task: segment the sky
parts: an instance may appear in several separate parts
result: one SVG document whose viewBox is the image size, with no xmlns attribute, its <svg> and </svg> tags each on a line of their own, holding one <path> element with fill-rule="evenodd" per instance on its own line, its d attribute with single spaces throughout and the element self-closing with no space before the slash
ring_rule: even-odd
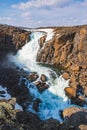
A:
<svg viewBox="0 0 87 130">
<path fill-rule="evenodd" d="M 39 27 L 56 26 L 67 26 L 80 25 L 87 24 L 87 0 L 0 0 L 0 24 L 5 24 L 17 26 L 30 27 L 30 28 Z"/>
</svg>

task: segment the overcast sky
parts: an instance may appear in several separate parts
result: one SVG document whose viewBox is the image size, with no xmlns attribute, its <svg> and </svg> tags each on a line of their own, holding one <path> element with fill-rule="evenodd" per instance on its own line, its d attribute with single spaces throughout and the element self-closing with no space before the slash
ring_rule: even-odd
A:
<svg viewBox="0 0 87 130">
<path fill-rule="evenodd" d="M 7 24 L 19 26 L 30 27 L 50 26 L 59 26 L 76 25 L 87 24 L 87 0 L 0 0 L 0 23 L 3 24 Z"/>
</svg>

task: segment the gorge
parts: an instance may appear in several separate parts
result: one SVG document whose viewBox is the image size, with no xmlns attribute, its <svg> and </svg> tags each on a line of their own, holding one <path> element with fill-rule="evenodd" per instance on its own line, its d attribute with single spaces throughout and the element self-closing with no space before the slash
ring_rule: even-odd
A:
<svg viewBox="0 0 87 130">
<path fill-rule="evenodd" d="M 87 51 L 86 53 L 87 48 L 86 43 L 87 45 L 87 25 L 82 26 L 70 27 L 55 27 L 31 29 L 19 28 L 1 25 L 0 40 L 1 45 L 0 48 L 0 57 L 1 61 L 0 66 L 0 85 L 7 88 L 8 93 L 12 96 L 16 98 L 18 104 L 22 106 L 23 110 L 15 113 L 19 116 L 15 117 L 19 124 L 16 126 L 16 129 L 20 130 L 20 127 L 25 130 L 29 129 L 34 130 L 34 129 L 48 130 L 52 129 L 67 130 L 73 129 L 77 130 L 82 129 L 86 127 L 87 128 L 87 88 Z M 15 123 L 13 120 L 8 127 L 9 129 L 13 129 Z M 3 101 L 3 93 L 0 89 L 2 99 L 1 103 L 3 102 L 9 104 L 8 100 Z M 57 71 L 58 69 L 59 75 L 49 67 L 53 66 Z M 23 116 L 25 121 L 20 120 L 20 115 Z M 7 127 L 2 121 L 2 128 Z M 49 66 L 48 67 L 42 66 L 42 63 Z M 5 34 L 7 28 L 9 35 Z M 33 126 L 35 120 L 35 128 Z M 76 124 L 77 117 L 79 118 Z M 4 121 L 8 124 L 6 120 Z M 29 124 L 28 120 L 31 122 Z"/>
</svg>

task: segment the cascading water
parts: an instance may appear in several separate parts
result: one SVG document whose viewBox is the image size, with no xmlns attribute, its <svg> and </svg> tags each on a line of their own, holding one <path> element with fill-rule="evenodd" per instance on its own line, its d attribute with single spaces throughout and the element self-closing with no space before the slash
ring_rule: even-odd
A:
<svg viewBox="0 0 87 130">
<path fill-rule="evenodd" d="M 17 55 L 13 57 L 10 57 L 12 62 L 12 58 L 13 60 L 18 66 L 20 66 L 29 72 L 37 72 L 40 77 L 41 74 L 45 74 L 46 75 L 48 79 L 47 84 L 49 84 L 50 87 L 46 90 L 44 92 L 40 93 L 37 88 L 34 84 L 35 83 L 29 83 L 28 81 L 26 82 L 27 86 L 29 89 L 31 93 L 31 94 L 34 98 L 33 100 L 37 99 L 38 97 L 41 101 L 41 102 L 39 106 L 39 112 L 35 112 L 33 109 L 33 102 L 29 105 L 28 110 L 37 114 L 43 120 L 50 118 L 54 118 L 59 120 L 60 122 L 61 120 L 60 115 L 60 111 L 69 106 L 69 101 L 64 92 L 64 88 L 68 86 L 68 81 L 64 80 L 61 75 L 59 78 L 54 71 L 49 68 L 43 67 L 37 64 L 36 61 L 37 52 L 39 48 L 39 46 L 38 41 L 40 37 L 44 35 L 43 30 L 42 31 L 43 32 L 32 32 L 31 35 L 31 41 L 25 45 L 22 49 L 18 51 Z M 51 29 L 47 30 L 44 29 L 44 31 L 49 32 L 48 34 L 47 32 L 47 40 L 49 40 L 52 36 L 53 34 Z M 50 72 L 51 72 L 56 75 L 57 78 L 55 80 L 51 77 Z M 39 78 L 36 80 L 40 80 Z"/>
</svg>

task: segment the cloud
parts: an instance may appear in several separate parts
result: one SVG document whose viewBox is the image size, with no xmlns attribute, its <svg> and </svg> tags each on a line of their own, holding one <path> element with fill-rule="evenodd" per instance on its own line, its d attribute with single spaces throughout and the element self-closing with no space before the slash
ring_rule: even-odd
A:
<svg viewBox="0 0 87 130">
<path fill-rule="evenodd" d="M 87 0 L 23 0 L 28 2 L 21 2 L 11 6 L 8 11 L 5 7 L 3 10 L 3 14 L 0 14 L 0 22 L 8 24 L 13 24 L 17 26 L 35 27 L 44 26 L 65 26 L 72 25 L 87 24 L 87 13 L 86 15 L 87 9 Z M 7 18 L 3 16 L 8 16 Z M 1 10 L 0 12 L 2 12 Z"/>
<path fill-rule="evenodd" d="M 82 2 L 82 6 L 83 6 L 87 7 L 87 0 L 85 0 Z"/>
<path fill-rule="evenodd" d="M 47 0 L 32 0 L 30 1 L 24 2 L 17 4 L 12 5 L 13 8 L 21 9 L 22 10 L 27 9 L 33 7 L 39 8 L 42 7 L 49 6 L 47 7 L 58 6 L 56 7 L 60 6 L 58 7 L 65 6 L 70 3 L 72 3 L 73 0 L 49 0 L 51 1 Z"/>
<path fill-rule="evenodd" d="M 0 21 L 4 20 L 9 21 L 12 19 L 9 17 L 0 17 Z"/>
<path fill-rule="evenodd" d="M 30 17 L 31 16 L 30 12 L 24 12 L 20 15 L 25 18 L 26 17 Z"/>
</svg>

